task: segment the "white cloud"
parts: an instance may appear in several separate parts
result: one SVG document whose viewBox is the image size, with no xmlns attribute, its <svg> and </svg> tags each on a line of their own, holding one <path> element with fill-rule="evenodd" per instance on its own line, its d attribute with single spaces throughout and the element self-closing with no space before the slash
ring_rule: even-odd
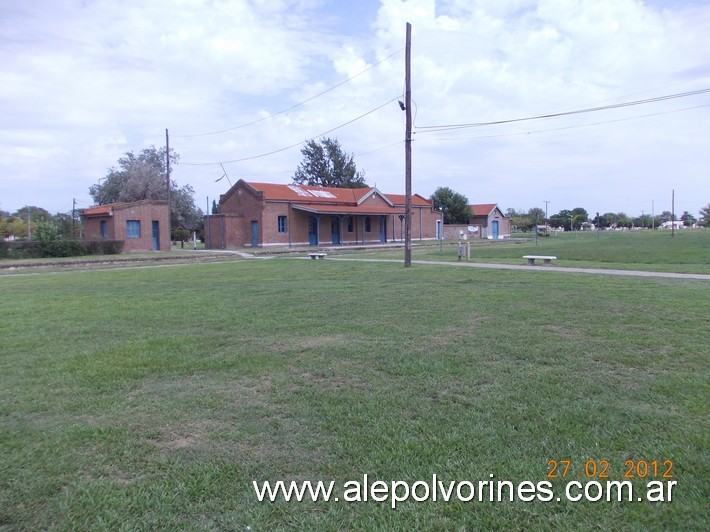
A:
<svg viewBox="0 0 710 532">
<path fill-rule="evenodd" d="M 218 162 L 276 153 L 225 166 L 231 179 L 287 182 L 301 158 L 298 148 L 280 150 L 345 123 L 402 94 L 404 79 L 403 52 L 376 64 L 404 46 L 405 22 L 412 22 L 412 78 L 417 126 L 498 120 L 607 104 L 710 87 L 710 55 L 704 43 L 710 31 L 710 7 L 703 3 L 645 3 L 633 0 L 517 0 L 479 1 L 389 0 L 331 4 L 320 1 L 173 2 L 43 1 L 0 6 L 0 188 L 0 209 L 11 211 L 30 203 L 55 211 L 68 211 L 73 197 L 89 201 L 88 190 L 125 151 L 164 144 L 166 127 L 183 163 Z M 683 210 L 696 211 L 710 200 L 706 151 L 708 107 L 638 119 L 633 117 L 710 103 L 706 96 L 558 119 L 437 133 L 414 129 L 414 190 L 427 196 L 444 184 L 467 195 L 474 202 L 496 201 L 503 207 L 529 208 L 549 199 L 552 211 L 581 205 L 590 210 L 650 211 L 650 200 L 669 203 L 670 189 L 675 187 Z M 389 192 L 402 192 L 404 115 L 394 103 L 328 135 L 336 136 L 366 172 L 368 181 Z M 173 175 L 179 183 L 193 185 L 198 206 L 228 189 L 218 165 L 194 166 L 181 163 Z M 271 116 L 371 67 L 365 74 L 285 113 Z M 185 136 L 228 129 L 217 135 Z M 576 127 L 606 121 L 603 125 Z"/>
</svg>

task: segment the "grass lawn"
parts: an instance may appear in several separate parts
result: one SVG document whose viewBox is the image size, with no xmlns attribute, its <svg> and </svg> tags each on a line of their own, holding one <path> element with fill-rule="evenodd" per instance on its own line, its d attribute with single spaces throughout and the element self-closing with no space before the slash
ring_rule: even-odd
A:
<svg viewBox="0 0 710 532">
<path fill-rule="evenodd" d="M 678 230 L 672 239 L 670 231 L 606 232 L 597 233 L 591 232 L 562 233 L 556 236 L 507 240 L 497 241 L 472 239 L 471 261 L 524 264 L 523 255 L 553 255 L 559 257 L 553 265 L 561 266 L 593 268 L 631 269 L 651 271 L 710 274 L 710 230 Z M 457 241 L 446 241 L 441 252 L 439 243 L 429 242 L 422 246 L 415 239 L 413 253 L 414 260 L 434 260 L 457 261 Z M 404 252 L 398 250 L 384 251 L 369 251 L 370 255 L 385 258 L 400 258 Z"/>
<path fill-rule="evenodd" d="M 0 529 L 302 529 L 705 529 L 708 524 L 710 308 L 710 283 L 701 280 L 613 277 L 417 265 L 276 259 L 145 268 L 0 276 Z M 658 461 L 659 471 L 633 480 L 634 498 L 645 493 L 646 482 L 660 479 L 672 460 L 673 502 L 493 501 L 401 502 L 394 511 L 388 502 L 258 502 L 251 481 L 333 480 L 342 499 L 344 483 L 368 475 L 371 481 L 464 481 L 548 481 L 549 460 L 571 460 L 568 477 L 550 480 L 557 497 L 567 480 L 585 480 L 585 464 L 608 466 L 608 480 L 624 480 L 628 460 Z"/>
</svg>

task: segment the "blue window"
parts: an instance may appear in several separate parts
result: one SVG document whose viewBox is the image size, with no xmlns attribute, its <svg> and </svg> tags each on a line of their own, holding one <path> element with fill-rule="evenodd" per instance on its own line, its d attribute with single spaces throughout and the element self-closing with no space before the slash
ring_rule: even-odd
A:
<svg viewBox="0 0 710 532">
<path fill-rule="evenodd" d="M 287 217 L 285 216 L 278 216 L 278 233 L 286 233 L 287 231 Z"/>
<path fill-rule="evenodd" d="M 141 236 L 140 220 L 127 220 L 126 225 L 126 238 L 140 238 Z"/>
</svg>

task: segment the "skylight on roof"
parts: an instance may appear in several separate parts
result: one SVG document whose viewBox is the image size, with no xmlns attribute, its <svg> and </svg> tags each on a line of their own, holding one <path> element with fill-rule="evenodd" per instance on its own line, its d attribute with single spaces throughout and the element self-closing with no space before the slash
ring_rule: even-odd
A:
<svg viewBox="0 0 710 532">
<path fill-rule="evenodd" d="M 302 197 L 308 197 L 331 198 L 336 198 L 336 196 L 328 191 L 322 190 L 313 190 L 305 189 L 299 186 L 295 185 L 288 185 L 288 188 L 295 192 L 298 195 Z"/>
<path fill-rule="evenodd" d="M 316 197 L 325 198 L 335 198 L 336 196 L 328 191 L 322 190 L 308 190 L 309 193 Z"/>
<path fill-rule="evenodd" d="M 288 185 L 288 188 L 295 192 L 298 195 L 302 197 L 307 197 L 310 195 L 309 192 L 302 188 L 298 186 L 292 185 Z"/>
</svg>

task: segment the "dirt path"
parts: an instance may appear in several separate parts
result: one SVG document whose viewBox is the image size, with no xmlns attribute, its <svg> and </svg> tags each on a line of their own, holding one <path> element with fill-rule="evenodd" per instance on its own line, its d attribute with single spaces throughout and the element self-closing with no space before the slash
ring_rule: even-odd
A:
<svg viewBox="0 0 710 532">
<path fill-rule="evenodd" d="M 438 261 L 427 261 L 413 260 L 412 264 L 449 266 L 456 267 L 468 267 L 494 269 L 523 270 L 527 271 L 544 272 L 580 273 L 589 274 L 644 277 L 652 277 L 686 279 L 696 279 L 710 281 L 710 274 L 704 274 L 683 273 L 663 272 L 656 272 L 633 270 L 605 269 L 580 268 L 570 267 L 517 265 L 488 263 L 456 262 Z M 402 260 L 386 259 L 372 259 L 338 258 L 328 258 L 328 260 L 343 261 L 378 262 L 402 263 Z"/>
</svg>

